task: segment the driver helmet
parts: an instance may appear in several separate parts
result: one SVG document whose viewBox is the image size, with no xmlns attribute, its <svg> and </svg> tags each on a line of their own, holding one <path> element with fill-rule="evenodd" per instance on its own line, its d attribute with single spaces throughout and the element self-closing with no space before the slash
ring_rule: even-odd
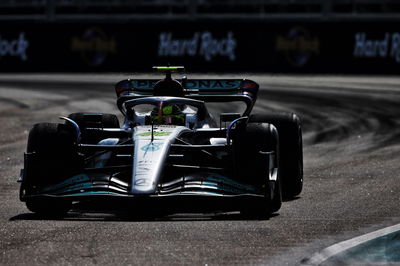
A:
<svg viewBox="0 0 400 266">
<path fill-rule="evenodd" d="M 151 121 L 155 123 L 155 124 L 164 125 L 179 125 L 184 126 L 185 124 L 185 115 L 182 111 L 178 106 L 179 105 L 169 105 L 161 108 L 157 107 L 153 108 L 155 109 L 151 112 Z"/>
</svg>

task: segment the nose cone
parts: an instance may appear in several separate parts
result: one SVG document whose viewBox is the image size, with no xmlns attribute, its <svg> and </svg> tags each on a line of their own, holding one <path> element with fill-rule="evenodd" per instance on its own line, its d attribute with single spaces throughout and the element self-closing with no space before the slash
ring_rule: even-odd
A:
<svg viewBox="0 0 400 266">
<path fill-rule="evenodd" d="M 136 141 L 134 159 L 135 157 L 136 163 L 133 169 L 133 180 L 132 193 L 137 194 L 152 194 L 156 192 L 159 177 L 166 158 L 167 151 L 170 145 L 169 139 L 161 140 L 140 139 Z"/>
<path fill-rule="evenodd" d="M 180 126 L 155 126 L 152 134 L 151 126 L 140 126 L 135 129 L 133 138 L 135 143 L 134 154 L 134 158 L 132 180 L 132 187 L 131 192 L 134 194 L 153 194 L 157 192 L 157 188 L 167 157 L 168 159 L 169 149 L 174 139 L 182 132 L 188 130 L 187 128 Z"/>
</svg>

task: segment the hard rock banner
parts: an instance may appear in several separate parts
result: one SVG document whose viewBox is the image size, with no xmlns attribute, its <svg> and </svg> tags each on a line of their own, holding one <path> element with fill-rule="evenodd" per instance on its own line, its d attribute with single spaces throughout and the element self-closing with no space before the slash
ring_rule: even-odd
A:
<svg viewBox="0 0 400 266">
<path fill-rule="evenodd" d="M 309 22 L 305 21 L 293 22 L 237 22 L 233 21 L 217 22 L 187 22 L 172 21 L 163 23 L 156 22 L 106 23 L 26 23 L 8 22 L 3 24 L 8 26 L 0 28 L 0 72 L 136 72 L 149 71 L 153 65 L 184 65 L 188 71 L 199 72 L 244 72 L 295 73 L 353 73 L 400 74 L 400 29 L 398 23 L 384 22 L 353 22 L 349 21 L 337 22 Z"/>
</svg>

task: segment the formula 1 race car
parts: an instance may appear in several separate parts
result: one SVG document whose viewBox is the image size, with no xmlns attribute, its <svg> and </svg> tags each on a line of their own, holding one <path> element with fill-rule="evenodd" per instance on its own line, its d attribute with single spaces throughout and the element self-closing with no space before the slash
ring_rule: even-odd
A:
<svg viewBox="0 0 400 266">
<path fill-rule="evenodd" d="M 251 115 L 251 111 L 256 101 L 259 86 L 256 82 L 245 79 L 172 79 L 172 72 L 178 71 L 183 67 L 154 67 L 166 73 L 166 77 L 160 80 L 150 79 L 129 79 L 118 82 L 115 86 L 117 105 L 125 118 L 121 128 L 116 115 L 99 113 L 74 113 L 62 118 L 66 123 L 36 123 L 30 131 L 21 176 L 20 200 L 25 202 L 30 211 L 45 215 L 64 215 L 74 206 L 82 203 L 97 209 L 109 207 L 111 211 L 125 207 L 132 211 L 145 211 L 166 210 L 173 212 L 239 211 L 244 215 L 260 217 L 279 211 L 283 198 L 293 198 L 301 193 L 303 182 L 302 134 L 299 117 L 291 113 L 279 113 Z M 217 119 L 209 112 L 206 104 L 217 103 L 222 106 L 230 105 L 234 102 L 242 102 L 245 106 L 243 113 L 221 113 Z"/>
</svg>

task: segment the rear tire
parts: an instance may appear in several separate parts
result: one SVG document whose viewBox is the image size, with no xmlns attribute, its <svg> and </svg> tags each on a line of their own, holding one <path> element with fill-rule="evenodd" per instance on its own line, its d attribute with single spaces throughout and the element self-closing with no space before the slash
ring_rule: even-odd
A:
<svg viewBox="0 0 400 266">
<path fill-rule="evenodd" d="M 120 124 L 117 116 L 113 114 L 97 113 L 71 113 L 68 117 L 78 124 L 81 131 L 81 143 L 96 144 L 103 139 L 99 132 L 91 132 L 84 130 L 87 128 L 120 128 Z"/>
<path fill-rule="evenodd" d="M 76 138 L 75 133 L 72 127 L 66 124 L 44 123 L 40 123 L 34 125 L 29 134 L 27 147 L 27 151 L 29 158 L 25 165 L 25 169 L 26 173 L 23 181 L 21 185 L 21 192 L 24 196 L 28 196 L 25 200 L 28 209 L 33 212 L 48 215 L 59 215 L 67 213 L 71 207 L 72 202 L 67 200 L 53 199 L 54 198 L 39 199 L 28 197 L 35 194 L 40 194 L 40 190 L 45 187 L 57 183 L 74 174 L 75 171 L 83 166 L 83 162 L 76 151 Z"/>
<path fill-rule="evenodd" d="M 234 144 L 236 157 L 236 164 L 241 166 L 237 170 L 240 179 L 245 183 L 252 184 L 263 189 L 264 197 L 256 198 L 251 199 L 245 202 L 241 209 L 242 215 L 252 218 L 266 218 L 271 214 L 278 211 L 281 207 L 282 203 L 282 197 L 279 173 L 279 157 L 278 150 L 279 142 L 278 133 L 276 129 L 273 125 L 265 123 L 250 123 L 243 129 L 238 129 L 238 135 Z M 276 182 L 269 179 L 270 168 L 269 161 L 269 155 L 261 154 L 259 152 L 271 152 L 275 152 L 274 169 L 276 171 Z"/>
<path fill-rule="evenodd" d="M 281 165 L 280 173 L 282 185 L 282 194 L 285 199 L 291 199 L 297 196 L 301 193 L 303 186 L 303 158 L 302 135 L 301 123 L 300 119 L 296 114 L 290 113 L 270 113 L 272 114 L 260 115 L 252 115 L 249 120 L 252 122 L 261 122 L 273 124 L 278 130 L 280 143 L 279 150 Z"/>
</svg>

